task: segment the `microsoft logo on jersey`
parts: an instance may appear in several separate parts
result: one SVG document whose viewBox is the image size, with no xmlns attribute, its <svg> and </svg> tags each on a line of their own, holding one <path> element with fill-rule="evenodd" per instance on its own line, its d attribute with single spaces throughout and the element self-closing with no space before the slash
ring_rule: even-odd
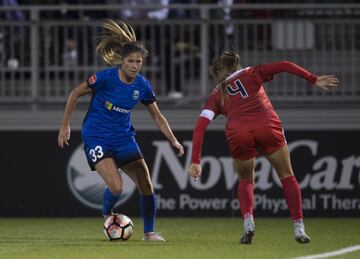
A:
<svg viewBox="0 0 360 259">
<path fill-rule="evenodd" d="M 105 106 L 107 110 L 111 110 L 122 113 L 129 113 L 130 111 L 131 110 L 124 109 L 116 106 L 111 103 L 112 102 L 106 101 L 105 104 Z"/>
<path fill-rule="evenodd" d="M 105 106 L 108 110 L 112 110 L 113 104 L 108 101 L 106 101 Z"/>
</svg>

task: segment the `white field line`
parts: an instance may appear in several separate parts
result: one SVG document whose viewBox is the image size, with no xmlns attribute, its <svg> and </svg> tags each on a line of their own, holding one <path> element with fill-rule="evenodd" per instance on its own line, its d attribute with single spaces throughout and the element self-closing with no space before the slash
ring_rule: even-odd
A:
<svg viewBox="0 0 360 259">
<path fill-rule="evenodd" d="M 295 259 L 313 259 L 322 258 L 326 258 L 334 256 L 342 255 L 348 253 L 354 252 L 355 251 L 360 250 L 360 245 L 355 245 L 357 246 L 353 246 L 337 250 L 336 251 L 319 254 L 312 255 L 300 257 L 296 257 Z"/>
</svg>

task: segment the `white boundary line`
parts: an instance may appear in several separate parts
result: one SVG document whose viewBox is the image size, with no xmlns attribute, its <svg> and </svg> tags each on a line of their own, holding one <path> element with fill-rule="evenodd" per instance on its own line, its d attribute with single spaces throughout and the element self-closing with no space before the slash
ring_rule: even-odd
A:
<svg viewBox="0 0 360 259">
<path fill-rule="evenodd" d="M 359 250 L 360 250 L 360 245 L 357 245 L 353 246 L 337 250 L 336 251 L 319 254 L 312 255 L 300 257 L 296 257 L 295 259 L 310 259 L 325 258 L 340 255 L 353 252 Z"/>
</svg>

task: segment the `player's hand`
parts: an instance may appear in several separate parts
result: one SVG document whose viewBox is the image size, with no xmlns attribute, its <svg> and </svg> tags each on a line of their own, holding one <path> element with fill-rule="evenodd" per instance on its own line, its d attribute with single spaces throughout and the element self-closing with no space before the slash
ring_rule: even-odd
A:
<svg viewBox="0 0 360 259">
<path fill-rule="evenodd" d="M 329 91 L 331 88 L 336 87 L 338 86 L 339 82 L 338 78 L 337 78 L 333 75 L 324 75 L 322 76 L 318 76 L 316 81 L 315 84 L 318 87 L 326 91 Z"/>
<path fill-rule="evenodd" d="M 200 164 L 191 163 L 188 168 L 189 177 L 190 176 L 192 177 L 194 181 L 197 181 L 198 179 L 201 175 L 201 173 L 202 173 Z"/>
<path fill-rule="evenodd" d="M 177 156 L 180 157 L 184 155 L 184 149 L 182 145 L 176 140 L 173 142 L 172 141 L 172 146 L 176 148 L 178 151 L 178 152 Z"/>
<path fill-rule="evenodd" d="M 58 134 L 58 144 L 62 149 L 64 146 L 64 144 L 69 145 L 70 136 L 71 130 L 69 125 L 67 126 L 61 126 L 61 127 Z"/>
</svg>

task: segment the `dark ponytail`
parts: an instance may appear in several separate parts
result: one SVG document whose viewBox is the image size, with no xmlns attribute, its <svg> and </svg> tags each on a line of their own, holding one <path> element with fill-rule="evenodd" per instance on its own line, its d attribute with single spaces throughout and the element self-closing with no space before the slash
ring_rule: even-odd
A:
<svg viewBox="0 0 360 259">
<path fill-rule="evenodd" d="M 227 85 L 225 80 L 227 76 L 239 69 L 241 68 L 240 63 L 240 58 L 238 54 L 236 52 L 232 51 L 224 51 L 221 55 L 214 60 L 209 68 L 210 73 L 218 84 L 220 84 L 221 89 L 220 90 L 221 103 L 223 104 L 227 101 L 228 97 L 227 90 L 226 92 L 226 87 Z"/>
</svg>

